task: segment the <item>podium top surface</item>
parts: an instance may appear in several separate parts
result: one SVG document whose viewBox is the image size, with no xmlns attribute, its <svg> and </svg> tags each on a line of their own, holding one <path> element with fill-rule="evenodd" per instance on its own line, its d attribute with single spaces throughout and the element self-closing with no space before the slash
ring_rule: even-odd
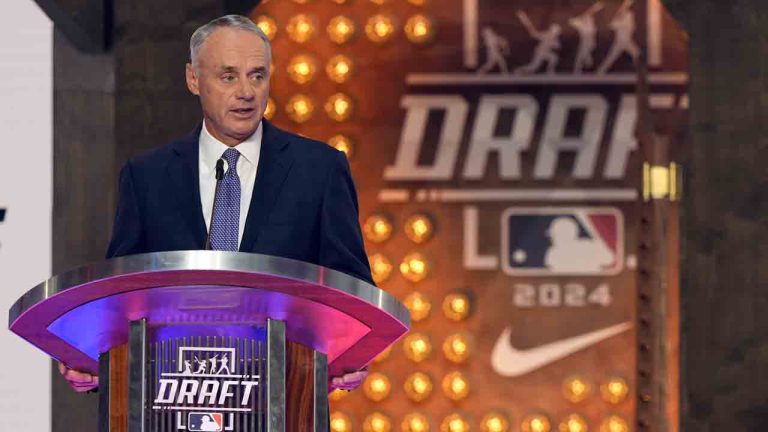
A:
<svg viewBox="0 0 768 432">
<path fill-rule="evenodd" d="M 286 338 L 327 354 L 331 376 L 361 368 L 408 331 L 410 320 L 408 311 L 391 295 L 365 282 L 343 273 L 316 265 L 279 257 L 246 253 L 198 250 L 149 253 L 118 258 L 87 265 L 53 277 L 30 290 L 14 304 L 9 313 L 9 328 L 51 356 L 72 367 L 94 373 L 98 370 L 98 355 L 128 341 L 129 321 L 146 318 L 151 331 L 174 327 L 178 336 L 241 336 L 250 329 L 264 324 L 268 318 L 286 321 Z"/>
</svg>

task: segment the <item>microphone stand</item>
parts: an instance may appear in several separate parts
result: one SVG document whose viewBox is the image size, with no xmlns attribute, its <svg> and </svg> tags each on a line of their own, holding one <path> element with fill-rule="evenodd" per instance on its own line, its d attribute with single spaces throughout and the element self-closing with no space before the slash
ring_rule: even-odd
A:
<svg viewBox="0 0 768 432">
<path fill-rule="evenodd" d="M 223 159 L 219 158 L 216 163 L 215 172 L 216 183 L 214 196 L 210 220 L 205 246 L 205 250 L 211 250 L 211 231 L 213 224 L 214 220 L 213 220 L 216 210 L 217 197 L 218 195 L 221 181 L 224 175 L 224 163 Z"/>
</svg>

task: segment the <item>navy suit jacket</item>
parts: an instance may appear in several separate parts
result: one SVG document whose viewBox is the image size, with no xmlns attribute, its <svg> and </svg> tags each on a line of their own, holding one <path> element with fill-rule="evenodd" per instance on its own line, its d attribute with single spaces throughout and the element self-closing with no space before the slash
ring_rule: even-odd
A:
<svg viewBox="0 0 768 432">
<path fill-rule="evenodd" d="M 256 179 L 239 251 L 279 256 L 312 263 L 343 272 L 373 284 L 358 220 L 358 202 L 348 163 L 344 154 L 326 144 L 283 131 L 263 120 L 263 134 Z M 121 172 L 119 199 L 111 241 L 106 258 L 149 252 L 204 249 L 207 235 L 201 204 L 199 188 L 198 142 L 200 130 L 199 126 L 191 134 L 142 155 L 126 163 Z"/>
</svg>

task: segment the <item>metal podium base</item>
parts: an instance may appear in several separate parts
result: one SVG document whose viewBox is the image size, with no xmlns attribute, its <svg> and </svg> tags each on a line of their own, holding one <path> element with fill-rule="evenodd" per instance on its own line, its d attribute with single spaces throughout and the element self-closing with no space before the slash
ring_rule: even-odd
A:
<svg viewBox="0 0 768 432">
<path fill-rule="evenodd" d="M 361 369 L 409 330 L 409 312 L 394 297 L 370 284 L 335 270 L 286 258 L 246 253 L 217 251 L 171 251 L 126 256 L 80 267 L 53 277 L 26 292 L 9 311 L 9 329 L 70 368 L 100 374 L 100 431 L 143 431 L 177 432 L 328 431 L 327 378 Z"/>
</svg>

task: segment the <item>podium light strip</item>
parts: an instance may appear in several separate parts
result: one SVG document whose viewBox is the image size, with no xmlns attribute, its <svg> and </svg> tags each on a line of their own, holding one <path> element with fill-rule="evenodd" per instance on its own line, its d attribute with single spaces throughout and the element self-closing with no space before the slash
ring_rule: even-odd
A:
<svg viewBox="0 0 768 432">
<path fill-rule="evenodd" d="M 146 403 L 146 368 L 147 361 L 146 319 L 130 322 L 128 346 L 128 432 L 144 432 L 146 423 L 145 409 Z"/>
<path fill-rule="evenodd" d="M 314 417 L 313 415 L 314 432 L 328 432 L 329 422 L 328 382 L 327 355 L 314 350 L 313 390 L 314 388 L 313 405 Z"/>
<path fill-rule="evenodd" d="M 267 319 L 267 359 L 266 363 L 267 389 L 266 432 L 281 432 L 285 431 L 285 407 L 286 401 L 285 397 L 286 389 L 285 364 L 286 352 L 285 323 L 277 320 Z"/>
</svg>

